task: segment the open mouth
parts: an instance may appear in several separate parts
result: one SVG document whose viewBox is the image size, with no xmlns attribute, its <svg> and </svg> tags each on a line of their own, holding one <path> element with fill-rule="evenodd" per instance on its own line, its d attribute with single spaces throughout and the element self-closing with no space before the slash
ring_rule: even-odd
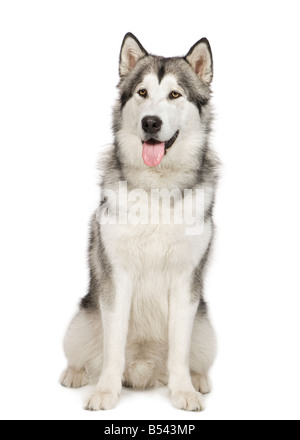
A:
<svg viewBox="0 0 300 440">
<path fill-rule="evenodd" d="M 171 148 L 175 142 L 179 134 L 179 130 L 178 129 L 171 139 L 165 142 L 162 142 L 152 138 L 144 142 L 142 142 L 143 146 L 143 159 L 145 164 L 150 167 L 154 167 L 158 166 L 161 162 L 163 158 L 167 153 L 167 150 Z"/>
</svg>

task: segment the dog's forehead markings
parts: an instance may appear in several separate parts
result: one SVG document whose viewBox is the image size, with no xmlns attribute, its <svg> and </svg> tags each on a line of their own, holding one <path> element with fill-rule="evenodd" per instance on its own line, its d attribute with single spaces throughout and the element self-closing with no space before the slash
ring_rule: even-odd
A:
<svg viewBox="0 0 300 440">
<path fill-rule="evenodd" d="M 148 73 L 144 78 L 142 83 L 148 90 L 157 88 L 159 84 L 158 81 L 158 79 L 156 75 L 152 73 Z"/>
<path fill-rule="evenodd" d="M 179 86 L 178 82 L 176 78 L 173 74 L 169 73 L 170 74 L 166 74 L 161 83 L 162 87 L 171 89 L 178 88 Z"/>
<path fill-rule="evenodd" d="M 161 92 L 163 93 L 172 91 L 172 89 L 180 87 L 174 75 L 170 74 L 165 75 L 161 82 L 159 82 L 157 75 L 153 73 L 151 73 L 145 76 L 143 82 L 138 87 L 142 86 L 146 88 L 150 93 L 153 92 Z"/>
<path fill-rule="evenodd" d="M 157 74 L 158 80 L 160 84 L 163 79 L 165 75 L 165 72 L 166 74 L 164 63 L 160 68 Z"/>
</svg>

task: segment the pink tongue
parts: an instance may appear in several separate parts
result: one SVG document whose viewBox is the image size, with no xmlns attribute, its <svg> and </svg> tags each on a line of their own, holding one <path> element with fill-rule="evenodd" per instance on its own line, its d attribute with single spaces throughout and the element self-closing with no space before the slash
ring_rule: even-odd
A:
<svg viewBox="0 0 300 440">
<path fill-rule="evenodd" d="M 152 167 L 158 166 L 161 162 L 165 154 L 165 144 L 163 143 L 154 144 L 149 144 L 145 142 L 143 145 L 143 158 L 144 162 L 147 166 Z"/>
</svg>

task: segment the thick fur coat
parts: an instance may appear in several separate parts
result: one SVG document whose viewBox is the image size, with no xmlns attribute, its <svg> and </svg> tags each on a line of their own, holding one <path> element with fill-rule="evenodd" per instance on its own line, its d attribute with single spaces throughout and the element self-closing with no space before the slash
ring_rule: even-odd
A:
<svg viewBox="0 0 300 440">
<path fill-rule="evenodd" d="M 215 358 L 216 344 L 203 292 L 204 276 L 214 235 L 213 212 L 217 179 L 218 160 L 210 148 L 209 140 L 212 118 L 210 85 L 213 75 L 213 62 L 209 43 L 205 38 L 195 44 L 184 58 L 166 58 L 149 55 L 133 34 L 127 34 L 122 45 L 120 63 L 119 99 L 114 109 L 114 125 L 115 143 L 105 153 L 102 163 L 101 204 L 92 219 L 89 253 L 90 283 L 88 294 L 82 299 L 79 311 L 71 323 L 65 339 L 65 351 L 69 366 L 60 379 L 65 387 L 79 387 L 95 382 L 95 391 L 87 403 L 87 410 L 111 409 L 115 406 L 123 386 L 144 389 L 168 384 L 172 404 L 179 409 L 198 411 L 204 408 L 202 395 L 210 391 L 209 371 Z M 162 216 L 163 202 L 167 200 L 165 190 L 169 195 L 170 218 L 166 222 Z M 175 213 L 180 213 L 181 221 L 177 221 Z M 188 212 L 188 206 L 193 206 L 192 211 Z"/>
</svg>

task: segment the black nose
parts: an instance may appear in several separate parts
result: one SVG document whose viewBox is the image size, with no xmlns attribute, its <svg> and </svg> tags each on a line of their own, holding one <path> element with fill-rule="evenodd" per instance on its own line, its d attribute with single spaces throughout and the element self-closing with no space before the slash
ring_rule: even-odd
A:
<svg viewBox="0 0 300 440">
<path fill-rule="evenodd" d="M 162 124 L 162 120 L 159 118 L 155 116 L 147 116 L 142 119 L 142 127 L 145 132 L 149 134 L 155 134 L 159 132 L 161 128 Z"/>
</svg>

